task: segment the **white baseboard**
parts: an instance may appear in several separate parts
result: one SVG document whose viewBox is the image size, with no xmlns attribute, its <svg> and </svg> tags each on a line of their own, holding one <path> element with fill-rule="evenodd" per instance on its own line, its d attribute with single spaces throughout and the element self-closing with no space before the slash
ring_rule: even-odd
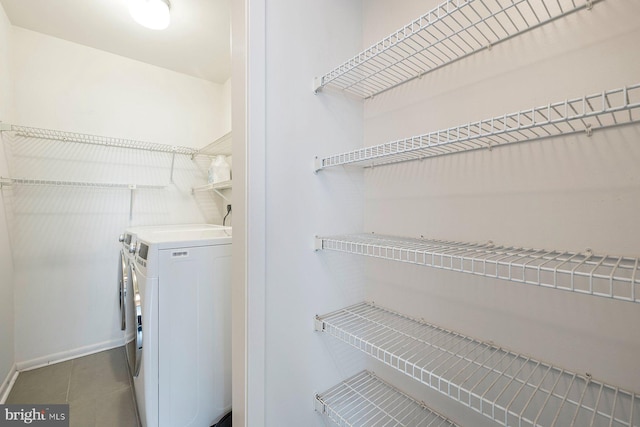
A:
<svg viewBox="0 0 640 427">
<path fill-rule="evenodd" d="M 38 368 L 84 356 L 96 353 L 118 347 L 123 346 L 125 342 L 124 338 L 119 338 L 114 340 L 98 343 L 62 352 L 52 354 L 25 361 L 19 362 L 16 364 L 18 372 L 26 371 Z"/>
<path fill-rule="evenodd" d="M 0 404 L 4 404 L 14 384 L 18 374 L 17 367 L 15 362 L 12 367 L 8 373 L 6 377 L 0 386 Z"/>
</svg>

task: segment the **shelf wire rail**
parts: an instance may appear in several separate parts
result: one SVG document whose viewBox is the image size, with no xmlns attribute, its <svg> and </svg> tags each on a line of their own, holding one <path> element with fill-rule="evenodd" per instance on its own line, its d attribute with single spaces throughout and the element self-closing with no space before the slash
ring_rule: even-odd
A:
<svg viewBox="0 0 640 427">
<path fill-rule="evenodd" d="M 457 426 L 451 421 L 382 380 L 369 371 L 363 371 L 320 394 L 316 395 L 316 411 L 325 415 L 337 425 L 353 427 L 393 426 L 406 427 L 453 427 Z"/>
<path fill-rule="evenodd" d="M 594 380 L 589 374 L 581 375 L 487 343 L 367 303 L 362 303 L 316 318 L 316 329 L 329 334 L 435 390 L 465 405 L 504 426 L 536 427 L 549 426 L 640 427 L 640 395 Z"/>
<path fill-rule="evenodd" d="M 157 185 L 113 183 L 90 182 L 82 181 L 50 180 L 37 179 L 15 178 L 0 178 L 0 185 L 5 186 L 10 186 L 14 184 L 33 186 L 45 186 L 68 187 L 102 188 L 123 189 L 135 190 L 136 189 L 163 189 L 167 186 Z"/>
<path fill-rule="evenodd" d="M 370 167 L 481 149 L 582 132 L 590 136 L 594 130 L 640 122 L 640 83 L 629 86 L 605 91 L 600 93 L 552 103 L 546 105 L 436 131 L 395 141 L 316 159 L 316 171 L 326 168 L 343 165 L 350 165 Z"/>
<path fill-rule="evenodd" d="M 439 68 L 522 33 L 584 8 L 590 8 L 597 0 L 447 0 L 428 12 L 314 81 L 314 88 L 316 92 L 328 84 L 363 98 L 369 98 Z"/>
<path fill-rule="evenodd" d="M 345 235 L 321 237 L 316 237 L 316 249 L 329 250 L 378 258 L 501 279 L 618 300 L 640 303 L 640 259 L 631 257 L 597 255 L 587 251 L 583 253 L 564 251 L 501 246 L 490 243 L 469 243 L 439 240 L 405 238 L 371 234 Z"/>
<path fill-rule="evenodd" d="M 126 189 L 130 191 L 129 200 L 129 219 L 133 220 L 134 194 L 137 189 L 165 189 L 166 186 L 157 185 L 135 184 L 111 183 L 92 182 L 80 181 L 52 180 L 17 178 L 8 178 L 0 177 L 0 191 L 6 186 L 12 186 L 15 184 L 31 186 L 48 186 L 74 188 L 83 188 L 120 189 Z"/>
<path fill-rule="evenodd" d="M 22 126 L 9 124 L 1 124 L 0 131 L 10 131 L 21 137 L 79 143 L 111 147 L 177 154 L 191 155 L 192 156 L 198 153 L 198 149 L 182 146 L 174 146 L 163 144 L 114 137 L 102 136 L 88 134 Z"/>
</svg>

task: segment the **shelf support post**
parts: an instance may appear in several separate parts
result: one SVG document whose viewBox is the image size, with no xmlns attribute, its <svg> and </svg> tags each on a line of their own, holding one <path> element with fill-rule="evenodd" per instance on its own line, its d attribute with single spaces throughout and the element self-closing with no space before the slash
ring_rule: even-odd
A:
<svg viewBox="0 0 640 427">
<path fill-rule="evenodd" d="M 224 196 L 222 192 L 217 189 L 213 188 L 215 189 L 212 189 L 215 193 L 219 195 L 222 199 L 228 202 L 231 201 L 225 196 Z"/>
<path fill-rule="evenodd" d="M 174 183 L 173 179 L 174 167 L 175 163 L 175 159 L 177 148 L 178 147 L 174 146 L 172 148 L 173 151 L 172 156 L 171 168 L 170 175 L 170 182 L 173 183 Z"/>
<path fill-rule="evenodd" d="M 321 414 L 326 414 L 326 406 L 320 399 L 318 394 L 317 393 L 314 397 L 314 403 L 315 411 L 316 411 Z"/>
<path fill-rule="evenodd" d="M 323 78 L 321 77 L 315 77 L 313 80 L 313 88 L 314 94 L 318 94 L 322 88 L 322 84 Z"/>
<path fill-rule="evenodd" d="M 129 219 L 131 222 L 132 218 L 132 214 L 134 199 L 134 192 L 136 189 L 136 185 L 134 184 L 130 184 L 129 186 L 130 194 L 130 198 L 129 215 Z"/>
</svg>

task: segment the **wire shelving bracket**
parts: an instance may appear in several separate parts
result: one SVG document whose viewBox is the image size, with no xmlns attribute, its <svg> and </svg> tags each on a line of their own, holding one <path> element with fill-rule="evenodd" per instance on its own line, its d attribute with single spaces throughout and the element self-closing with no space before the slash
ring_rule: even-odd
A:
<svg viewBox="0 0 640 427">
<path fill-rule="evenodd" d="M 222 199 L 226 201 L 230 201 L 228 197 L 226 197 L 222 191 L 223 190 L 232 189 L 232 181 L 222 181 L 224 182 L 206 184 L 206 185 L 195 187 L 192 188 L 192 195 L 196 192 L 205 191 L 212 191 L 219 195 Z"/>
<path fill-rule="evenodd" d="M 320 78 L 314 78 L 314 91 L 317 92 L 328 84 L 363 98 L 368 98 L 395 87 L 474 53 L 488 48 L 517 35 L 579 10 L 587 8 L 599 0 L 446 0 L 433 9 L 332 70 Z"/>
<path fill-rule="evenodd" d="M 369 371 L 363 371 L 345 380 L 326 391 L 315 396 L 315 408 L 317 412 L 325 415 L 337 425 L 367 427 L 392 425 L 402 427 L 424 427 L 428 426 L 449 427 L 458 426 L 450 420 L 435 412 L 423 403 L 419 402 L 380 379 Z"/>
<path fill-rule="evenodd" d="M 551 426 L 640 426 L 640 395 L 594 380 L 589 374 L 581 375 L 487 343 L 367 303 L 362 303 L 320 317 L 323 322 L 323 331 L 431 388 L 467 406 L 501 425 L 538 427 Z"/>
<path fill-rule="evenodd" d="M 351 165 L 368 167 L 426 158 L 486 148 L 581 132 L 585 132 L 587 136 L 591 136 L 594 130 L 640 122 L 640 83 L 625 87 L 604 91 L 600 93 L 557 102 L 458 126 L 373 146 L 333 155 L 315 160 L 316 171 L 326 168 L 343 165 Z"/>
<path fill-rule="evenodd" d="M 0 189 L 1 189 L 6 186 L 10 186 L 14 183 L 13 182 L 10 178 L 0 177 Z"/>
<path fill-rule="evenodd" d="M 370 234 L 355 234 L 338 236 L 320 237 L 322 249 L 354 254 L 495 278 L 589 295 L 631 302 L 640 303 L 640 258 L 592 254 L 590 250 L 583 253 L 564 251 L 498 246 L 491 242 L 482 244 L 440 240 L 416 239 Z"/>
</svg>

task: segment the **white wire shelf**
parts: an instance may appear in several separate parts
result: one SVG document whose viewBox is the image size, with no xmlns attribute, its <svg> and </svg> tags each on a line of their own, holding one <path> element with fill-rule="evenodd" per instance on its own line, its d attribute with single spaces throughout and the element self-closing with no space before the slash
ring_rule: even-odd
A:
<svg viewBox="0 0 640 427">
<path fill-rule="evenodd" d="M 337 425 L 355 427 L 391 426 L 412 427 L 452 427 L 457 425 L 430 409 L 426 405 L 415 400 L 377 377 L 372 372 L 363 371 L 316 396 L 316 411 L 325 415 Z"/>
<path fill-rule="evenodd" d="M 587 250 L 585 253 L 500 246 L 490 243 L 482 244 L 435 240 L 406 238 L 369 234 L 316 237 L 316 248 L 360 255 L 472 274 L 596 296 L 631 302 L 640 303 L 640 267 L 638 258 L 606 255 L 596 255 Z"/>
<path fill-rule="evenodd" d="M 216 183 L 212 183 L 192 188 L 192 192 L 208 191 L 215 190 L 222 190 L 231 189 L 232 187 L 232 182 L 230 179 L 229 181 L 225 181 Z"/>
<path fill-rule="evenodd" d="M 326 86 L 330 85 L 364 98 L 371 97 L 439 68 L 519 34 L 584 8 L 590 8 L 597 0 L 447 0 L 436 7 L 316 80 L 313 85 L 316 92 Z"/>
<path fill-rule="evenodd" d="M 198 150 L 198 155 L 212 156 L 223 155 L 227 156 L 232 155 L 232 132 L 228 132 L 228 133 L 217 139 L 211 143 L 204 147 Z"/>
<path fill-rule="evenodd" d="M 203 191 L 212 191 L 221 197 L 224 201 L 230 202 L 230 199 L 221 191 L 233 188 L 232 187 L 232 182 L 230 179 L 229 181 L 225 181 L 217 183 L 212 183 L 192 188 L 192 194 Z"/>
<path fill-rule="evenodd" d="M 439 392 L 465 405 L 504 426 L 549 426 L 640 427 L 640 396 L 628 391 L 596 381 L 588 375 L 580 375 L 511 351 L 494 346 L 367 303 L 363 303 L 316 318 L 316 328 L 337 338 Z"/>
<path fill-rule="evenodd" d="M 389 164 L 487 148 L 581 132 L 591 135 L 592 130 L 640 122 L 640 83 L 629 86 L 569 100 L 561 101 L 484 120 L 360 149 L 316 159 L 316 171 L 325 168 L 343 165 L 352 165 L 368 167 Z"/>
<path fill-rule="evenodd" d="M 174 146 L 143 141 L 132 140 L 128 139 L 71 132 L 6 124 L 1 124 L 0 131 L 9 131 L 23 137 L 79 143 L 109 147 L 113 147 L 149 151 L 171 153 L 176 154 L 193 155 L 197 154 L 198 150 L 194 148 L 181 146 Z"/>
<path fill-rule="evenodd" d="M 17 178 L 0 178 L 0 186 L 10 186 L 15 184 L 33 186 L 45 186 L 68 187 L 102 188 L 119 188 L 132 190 L 139 189 L 163 189 L 167 186 L 154 185 L 136 184 L 110 183 L 91 182 L 81 181 L 50 180 Z"/>
</svg>

